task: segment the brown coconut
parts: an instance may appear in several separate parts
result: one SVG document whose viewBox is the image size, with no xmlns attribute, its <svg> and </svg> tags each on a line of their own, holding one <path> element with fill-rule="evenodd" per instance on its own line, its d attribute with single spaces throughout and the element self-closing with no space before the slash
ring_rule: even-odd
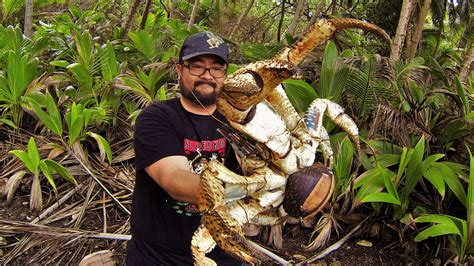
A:
<svg viewBox="0 0 474 266">
<path fill-rule="evenodd" d="M 302 217 L 315 212 L 319 212 L 326 204 L 330 199 L 334 190 L 335 182 L 333 174 L 328 168 L 321 163 L 316 163 L 311 166 L 302 169 L 290 175 L 288 179 L 285 196 L 283 204 L 284 208 L 291 216 Z"/>
</svg>

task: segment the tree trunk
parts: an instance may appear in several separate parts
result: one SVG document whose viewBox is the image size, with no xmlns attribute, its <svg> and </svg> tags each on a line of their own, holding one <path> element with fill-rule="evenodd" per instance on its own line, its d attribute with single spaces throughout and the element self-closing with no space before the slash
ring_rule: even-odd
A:
<svg viewBox="0 0 474 266">
<path fill-rule="evenodd" d="M 279 42 L 281 39 L 281 30 L 283 22 L 285 11 L 285 0 L 283 0 L 281 4 L 281 14 L 280 19 L 278 24 L 277 35 L 277 41 Z"/>
<path fill-rule="evenodd" d="M 146 3 L 145 7 L 142 14 L 142 19 L 140 25 L 140 29 L 144 29 L 144 28 L 146 24 L 147 19 L 152 2 L 152 0 L 147 0 Z"/>
<path fill-rule="evenodd" d="M 219 0 L 212 0 L 211 4 L 212 10 L 210 10 L 209 14 L 209 18 L 213 25 L 220 25 L 221 23 L 222 9 L 221 1 Z M 224 6 L 225 8 L 225 3 Z"/>
<path fill-rule="evenodd" d="M 175 19 L 176 17 L 176 12 L 178 1 L 174 0 L 169 0 L 166 8 L 168 15 L 168 19 Z"/>
<path fill-rule="evenodd" d="M 137 11 L 140 1 L 141 0 L 131 0 L 130 4 L 126 17 L 125 21 L 123 21 L 122 26 L 123 30 L 122 37 L 128 36 L 127 35 L 129 30 L 130 30 L 132 23 L 134 19 L 135 14 Z"/>
<path fill-rule="evenodd" d="M 402 6 L 401 8 L 399 21 L 394 39 L 391 47 L 390 62 L 393 63 L 400 59 L 401 53 L 406 35 L 406 31 L 410 20 L 410 16 L 412 7 L 412 0 L 403 0 Z"/>
<path fill-rule="evenodd" d="M 249 1 L 244 11 L 241 15 L 237 23 L 230 33 L 229 37 L 232 38 L 235 33 L 236 30 L 240 28 L 243 22 L 246 18 L 248 14 L 254 3 L 254 0 L 249 0 Z"/>
<path fill-rule="evenodd" d="M 408 57 L 409 61 L 415 57 L 422 35 L 423 26 L 424 26 L 428 12 L 430 8 L 432 0 L 424 0 L 423 3 L 422 7 L 420 11 L 417 23 L 414 30 L 414 34 L 412 39 L 411 42 Z"/>
<path fill-rule="evenodd" d="M 25 12 L 24 31 L 24 35 L 30 38 L 33 36 L 33 0 L 25 0 Z"/>
<path fill-rule="evenodd" d="M 337 0 L 332 0 L 331 5 L 331 15 L 335 15 L 337 11 Z"/>
<path fill-rule="evenodd" d="M 311 26 L 315 23 L 317 18 L 318 18 L 322 11 L 325 7 L 326 1 L 324 0 L 320 0 L 320 1 L 317 6 L 315 11 L 310 20 L 303 31 L 303 32 L 307 32 Z"/>
<path fill-rule="evenodd" d="M 296 9 L 292 20 L 287 30 L 287 32 L 293 36 L 295 35 L 298 24 L 299 21 L 303 13 L 304 9 L 306 5 L 306 0 L 298 0 Z"/>
<path fill-rule="evenodd" d="M 199 10 L 200 0 L 195 0 L 195 1 L 190 18 L 188 23 L 187 28 L 189 30 L 191 29 L 192 25 L 194 25 L 197 15 L 197 14 Z"/>
<path fill-rule="evenodd" d="M 474 66 L 474 42 L 472 42 L 470 47 L 469 51 L 467 51 L 463 61 L 463 64 L 460 71 L 459 76 L 461 83 L 465 85 L 467 84 L 467 80 L 470 73 L 473 70 Z"/>
</svg>

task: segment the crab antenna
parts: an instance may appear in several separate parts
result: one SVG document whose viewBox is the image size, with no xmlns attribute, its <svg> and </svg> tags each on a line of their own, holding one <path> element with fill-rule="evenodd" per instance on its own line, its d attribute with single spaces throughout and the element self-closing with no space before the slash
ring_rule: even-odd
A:
<svg viewBox="0 0 474 266">
<path fill-rule="evenodd" d="M 276 56 L 276 59 L 292 62 L 293 64 L 297 65 L 303 61 L 311 52 L 315 48 L 329 39 L 333 33 L 339 30 L 354 28 L 360 29 L 374 33 L 380 37 L 389 44 L 391 43 L 390 37 L 383 29 L 373 24 L 361 20 L 345 18 L 337 19 L 320 20 L 311 26 L 307 32 L 302 34 L 302 39 L 298 41 L 293 45 L 285 49 Z"/>
</svg>

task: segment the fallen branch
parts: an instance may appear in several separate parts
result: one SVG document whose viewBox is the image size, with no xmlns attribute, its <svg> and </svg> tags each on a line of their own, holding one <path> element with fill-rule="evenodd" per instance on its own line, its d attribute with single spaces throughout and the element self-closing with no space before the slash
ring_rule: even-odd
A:
<svg viewBox="0 0 474 266">
<path fill-rule="evenodd" d="M 16 221 L 0 220 L 0 231 L 6 233 L 30 233 L 35 234 L 46 235 L 61 238 L 93 238 L 115 240 L 122 240 L 127 241 L 131 239 L 131 235 L 118 234 L 108 233 L 99 233 L 91 231 L 82 230 L 78 229 L 53 227 L 44 225 L 34 224 Z"/>
<path fill-rule="evenodd" d="M 93 179 L 105 192 L 114 202 L 118 207 L 128 215 L 130 216 L 131 214 L 131 212 L 115 197 L 114 196 L 107 188 L 92 172 L 87 166 L 79 157 L 79 156 L 74 155 L 84 169 Z"/>
<path fill-rule="evenodd" d="M 66 194 L 60 199 L 55 203 L 49 207 L 44 211 L 36 218 L 32 221 L 29 223 L 34 224 L 35 224 L 48 215 L 72 196 L 76 192 L 82 189 L 83 183 L 81 183 L 73 189 Z"/>
<path fill-rule="evenodd" d="M 290 265 L 290 262 L 289 262 L 275 254 L 269 250 L 258 244 L 254 242 L 249 240 L 250 244 L 256 249 L 263 253 L 277 262 L 281 265 Z"/>
<path fill-rule="evenodd" d="M 300 265 L 304 265 L 309 264 L 315 261 L 323 258 L 327 256 L 334 251 L 340 248 L 343 244 L 349 240 L 351 236 L 361 228 L 365 222 L 369 220 L 372 216 L 372 214 L 368 216 L 361 222 L 355 227 L 346 235 L 342 238 L 315 256 L 312 257 L 302 262 L 298 263 Z"/>
</svg>

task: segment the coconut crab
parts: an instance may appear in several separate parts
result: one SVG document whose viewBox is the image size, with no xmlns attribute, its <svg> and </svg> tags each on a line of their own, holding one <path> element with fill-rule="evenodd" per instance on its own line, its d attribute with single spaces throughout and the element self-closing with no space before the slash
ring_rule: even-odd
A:
<svg viewBox="0 0 474 266">
<path fill-rule="evenodd" d="M 245 237 L 242 228 L 243 224 L 273 225 L 282 221 L 279 217 L 263 215 L 263 211 L 283 205 L 287 208 L 293 208 L 294 214 L 301 215 L 319 212 L 332 195 L 335 181 L 330 170 L 333 164 L 332 153 L 328 135 L 322 124 L 323 115 L 327 116 L 346 131 L 355 144 L 357 154 L 360 150 L 357 126 L 338 104 L 324 99 L 317 99 L 309 107 L 305 122 L 293 107 L 280 84 L 295 74 L 295 67 L 303 61 L 314 48 L 327 40 L 335 31 L 348 28 L 358 28 L 373 32 L 390 42 L 388 35 L 381 29 L 370 23 L 352 19 L 321 20 L 313 25 L 300 41 L 282 51 L 272 59 L 255 62 L 240 69 L 227 78 L 217 100 L 217 108 L 229 120 L 231 127 L 253 140 L 257 143 L 250 146 L 241 142 L 245 147 L 239 145 L 240 135 L 227 132 L 226 136 L 230 139 L 240 156 L 240 163 L 244 172 L 244 176 L 233 173 L 217 160 L 213 159 L 204 164 L 199 193 L 199 209 L 203 215 L 201 224 L 193 236 L 191 248 L 196 264 L 213 264 L 213 261 L 205 256 L 216 244 L 230 254 L 249 263 L 260 263 L 270 258 L 256 250 Z M 292 185 L 292 176 L 299 178 L 309 176 L 312 183 L 311 188 L 305 195 L 296 197 L 289 192 L 285 194 L 286 187 Z M 325 165 L 314 164 L 317 147 L 322 149 Z"/>
</svg>

